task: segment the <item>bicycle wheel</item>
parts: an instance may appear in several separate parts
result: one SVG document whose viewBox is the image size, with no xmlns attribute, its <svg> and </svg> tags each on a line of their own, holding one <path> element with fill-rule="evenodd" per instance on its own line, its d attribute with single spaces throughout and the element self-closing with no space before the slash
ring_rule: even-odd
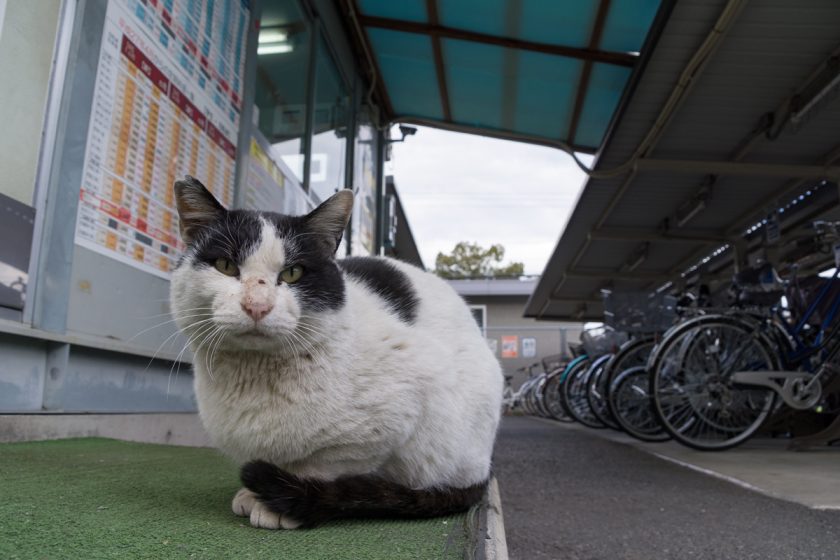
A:
<svg viewBox="0 0 840 560">
<path fill-rule="evenodd" d="M 622 372 L 632 367 L 645 366 L 652 350 L 655 345 L 655 339 L 651 336 L 644 336 L 639 338 L 634 338 L 623 344 L 610 360 L 605 367 L 605 371 L 609 378 L 609 385 Z"/>
<path fill-rule="evenodd" d="M 723 315 L 709 315 L 689 321 L 674 330 L 656 351 L 652 361 L 650 388 L 655 414 L 665 430 L 681 443 L 699 450 L 722 450 L 736 446 L 750 438 L 761 426 L 773 409 L 775 394 L 772 390 L 760 387 L 737 385 L 730 378 L 735 371 L 779 369 L 780 360 L 766 337 L 759 332 L 761 324 L 741 318 Z"/>
<path fill-rule="evenodd" d="M 544 400 L 544 393 L 543 393 L 546 381 L 546 374 L 541 374 L 536 382 L 534 390 L 534 400 L 538 414 L 539 415 L 546 418 L 550 418 L 551 415 L 546 406 Z"/>
<path fill-rule="evenodd" d="M 661 425 L 655 413 L 649 390 L 650 384 L 650 376 L 648 370 L 643 366 L 636 366 L 622 371 L 613 379 L 609 392 L 610 407 L 614 414 L 615 420 L 626 433 L 640 440 L 650 442 L 659 442 L 671 439 L 670 435 Z"/>
<path fill-rule="evenodd" d="M 650 337 L 632 339 L 621 346 L 619 350 L 607 364 L 605 367 L 606 383 L 606 400 L 609 412 L 619 425 L 622 425 L 618 418 L 619 412 L 614 409 L 613 405 L 614 401 L 611 394 L 616 378 L 623 372 L 633 367 L 645 366 L 652 350 L 655 345 L 655 339 Z M 645 392 L 647 395 L 647 388 Z"/>
<path fill-rule="evenodd" d="M 607 399 L 608 383 L 608 378 L 606 374 L 606 365 L 613 357 L 610 353 L 598 358 L 592 365 L 587 375 L 587 388 L 586 395 L 591 410 L 594 416 L 604 425 L 615 430 L 621 430 L 620 426 L 612 416 L 609 407 Z"/>
<path fill-rule="evenodd" d="M 525 413 L 529 415 L 533 415 L 534 413 L 531 396 L 531 392 L 533 388 L 533 380 L 528 380 L 528 384 L 523 393 L 522 400 L 523 409 Z"/>
<path fill-rule="evenodd" d="M 578 422 L 586 426 L 593 428 L 605 428 L 605 426 L 593 413 L 589 405 L 587 397 L 587 374 L 590 369 L 590 362 L 587 360 L 579 362 L 566 372 L 562 387 L 563 403 L 570 415 Z"/>
<path fill-rule="evenodd" d="M 563 422 L 573 422 L 574 420 L 565 408 L 563 404 L 561 392 L 561 384 L 564 367 L 551 373 L 548 377 L 543 389 L 543 397 L 545 405 L 552 417 L 556 420 Z"/>
<path fill-rule="evenodd" d="M 537 407 L 536 400 L 535 391 L 537 383 L 536 378 L 531 381 L 529 387 L 525 397 L 525 401 L 527 404 L 527 411 L 529 415 L 536 416 L 540 416 L 539 411 Z"/>
</svg>

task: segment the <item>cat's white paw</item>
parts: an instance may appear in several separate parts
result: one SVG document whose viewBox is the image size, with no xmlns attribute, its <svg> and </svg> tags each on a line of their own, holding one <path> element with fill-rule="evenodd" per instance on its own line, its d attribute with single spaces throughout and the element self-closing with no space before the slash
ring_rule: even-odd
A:
<svg viewBox="0 0 840 560">
<path fill-rule="evenodd" d="M 282 528 L 287 530 L 291 530 L 299 528 L 301 526 L 301 522 L 293 519 L 287 515 L 282 515 L 280 519 L 280 523 Z"/>
<path fill-rule="evenodd" d="M 279 529 L 281 526 L 281 516 L 278 514 L 269 510 L 263 503 L 256 501 L 253 505 L 250 514 L 250 523 L 252 527 L 271 529 Z"/>
<path fill-rule="evenodd" d="M 255 504 L 257 501 L 256 494 L 246 488 L 241 488 L 233 498 L 231 507 L 234 514 L 238 516 L 245 517 L 249 517 Z"/>
</svg>

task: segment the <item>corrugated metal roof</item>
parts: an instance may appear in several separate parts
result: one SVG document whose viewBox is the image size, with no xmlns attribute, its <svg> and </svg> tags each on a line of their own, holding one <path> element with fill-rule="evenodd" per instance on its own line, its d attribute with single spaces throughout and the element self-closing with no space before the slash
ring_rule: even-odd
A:
<svg viewBox="0 0 840 560">
<path fill-rule="evenodd" d="M 639 64 L 641 50 L 662 4 L 670 4 L 670 0 L 487 0 L 342 0 L 362 28 L 360 40 L 371 48 L 379 80 L 380 94 L 393 120 L 416 122 L 551 145 L 561 142 L 585 151 L 594 151 L 601 145 L 634 69 Z"/>
<path fill-rule="evenodd" d="M 599 289 L 653 289 L 669 279 L 681 279 L 683 273 L 726 242 L 742 239 L 745 230 L 794 198 L 803 197 L 802 202 L 780 217 L 783 228 L 836 212 L 837 192 L 804 170 L 783 174 L 767 169 L 742 174 L 733 170 L 719 171 L 713 164 L 671 166 L 661 160 L 707 160 L 714 162 L 826 165 L 840 160 L 840 105 L 836 94 L 824 97 L 802 123 L 793 124 L 790 111 L 804 104 L 840 74 L 840 3 L 833 0 L 765 0 L 745 4 L 698 76 L 654 147 L 629 171 L 610 178 L 590 178 L 527 307 L 526 315 L 549 319 L 594 318 L 600 317 Z M 682 0 L 675 5 L 633 93 L 597 160 L 596 171 L 616 168 L 631 157 L 660 114 L 683 71 L 708 35 L 728 3 L 723 0 Z M 677 223 L 692 210 L 697 210 L 681 226 Z"/>
<path fill-rule="evenodd" d="M 466 279 L 448 280 L 449 285 L 455 289 L 459 295 L 467 297 L 472 296 L 530 296 L 537 284 L 537 280 L 533 278 L 513 279 L 510 278 L 506 279 L 480 278 L 482 279 Z"/>
</svg>

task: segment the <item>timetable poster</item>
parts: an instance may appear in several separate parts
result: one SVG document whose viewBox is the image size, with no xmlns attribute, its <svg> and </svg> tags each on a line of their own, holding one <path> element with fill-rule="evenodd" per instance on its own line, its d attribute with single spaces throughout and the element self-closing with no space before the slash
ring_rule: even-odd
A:
<svg viewBox="0 0 840 560">
<path fill-rule="evenodd" d="M 228 208 L 233 203 L 237 140 L 241 103 L 245 47 L 249 15 L 247 0 L 111 0 L 108 4 L 98 65 L 85 157 L 75 240 L 76 244 L 167 279 L 182 250 L 172 185 L 187 174 L 196 177 Z"/>
</svg>

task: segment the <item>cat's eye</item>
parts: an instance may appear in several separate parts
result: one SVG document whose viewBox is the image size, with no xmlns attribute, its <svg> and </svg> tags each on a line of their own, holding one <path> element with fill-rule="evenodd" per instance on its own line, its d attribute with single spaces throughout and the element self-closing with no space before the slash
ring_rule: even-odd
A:
<svg viewBox="0 0 840 560">
<path fill-rule="evenodd" d="M 225 258 L 217 258 L 214 264 L 215 268 L 220 272 L 228 276 L 236 276 L 239 274 L 239 270 L 237 266 L 230 260 Z"/>
<path fill-rule="evenodd" d="M 302 276 L 304 271 L 302 267 L 298 265 L 294 265 L 284 270 L 280 273 L 280 279 L 284 282 L 291 284 L 297 282 Z"/>
</svg>

